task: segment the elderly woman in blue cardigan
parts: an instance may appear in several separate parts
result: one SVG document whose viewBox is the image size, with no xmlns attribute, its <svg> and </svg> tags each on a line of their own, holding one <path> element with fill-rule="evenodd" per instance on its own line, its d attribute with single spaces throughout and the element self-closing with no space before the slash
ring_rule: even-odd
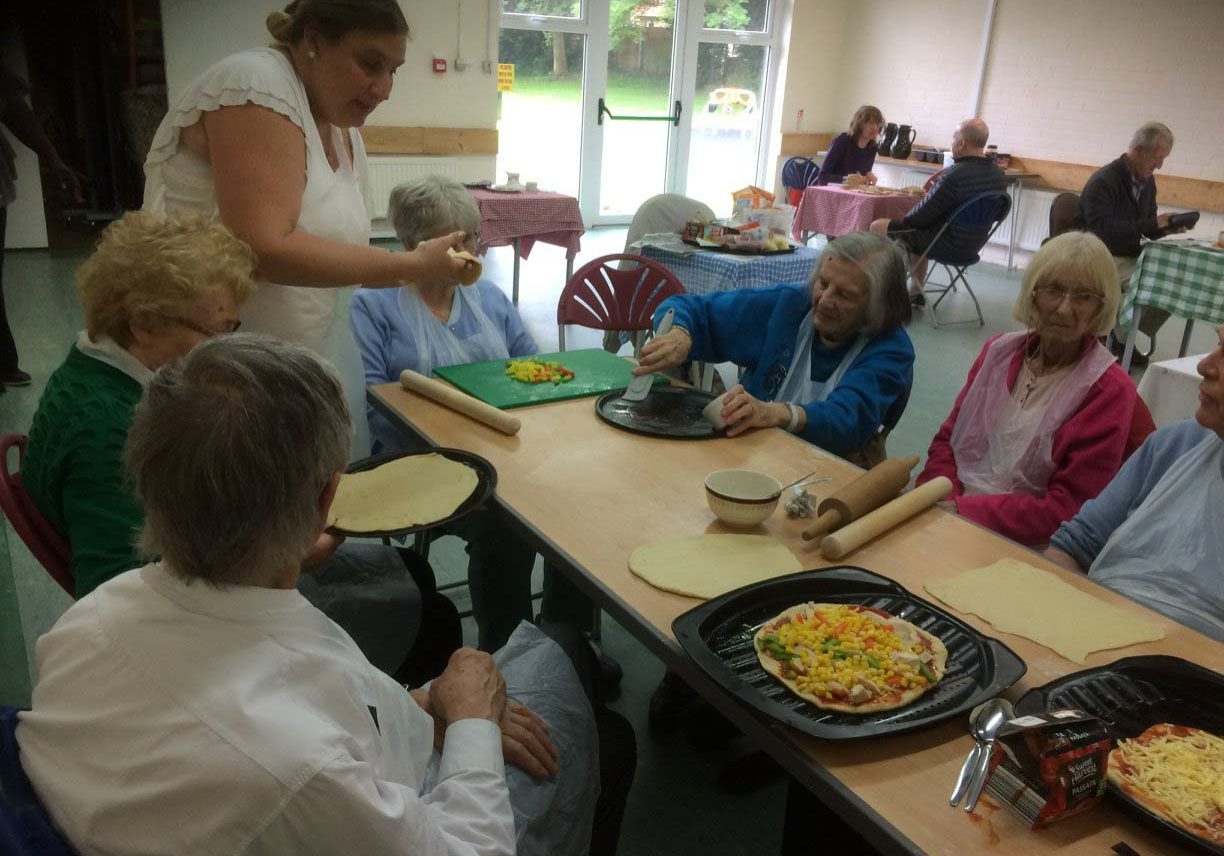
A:
<svg viewBox="0 0 1224 856">
<path fill-rule="evenodd" d="M 689 359 L 711 362 L 731 361 L 744 368 L 743 382 L 727 392 L 722 413 L 731 438 L 754 428 L 781 427 L 826 450 L 867 466 L 884 459 L 884 426 L 894 424 L 912 381 L 914 349 L 903 327 L 912 317 L 905 285 L 905 259 L 894 243 L 883 237 L 859 231 L 835 239 L 825 247 L 808 286 L 786 285 L 705 295 L 681 294 L 662 302 L 655 323 L 667 309 L 675 309 L 673 330 L 646 343 L 636 375 L 675 366 Z"/>
</svg>

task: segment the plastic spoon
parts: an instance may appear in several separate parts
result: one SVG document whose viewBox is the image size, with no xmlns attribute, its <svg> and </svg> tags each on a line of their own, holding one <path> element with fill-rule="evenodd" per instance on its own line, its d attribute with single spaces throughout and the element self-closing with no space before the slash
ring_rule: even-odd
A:
<svg viewBox="0 0 1224 856">
<path fill-rule="evenodd" d="M 653 383 L 653 373 L 648 373 L 633 378 L 622 397 L 622 400 L 633 402 L 644 400 L 651 390 Z M 668 309 L 655 332 L 656 339 L 670 331 L 674 320 L 674 309 Z"/>
</svg>

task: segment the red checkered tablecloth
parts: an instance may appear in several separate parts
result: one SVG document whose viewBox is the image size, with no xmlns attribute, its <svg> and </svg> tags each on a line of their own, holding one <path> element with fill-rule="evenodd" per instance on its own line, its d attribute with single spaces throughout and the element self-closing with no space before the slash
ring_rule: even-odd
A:
<svg viewBox="0 0 1224 856">
<path fill-rule="evenodd" d="M 900 193 L 885 195 L 864 193 L 838 186 L 810 186 L 805 190 L 793 222 L 792 234 L 798 240 L 804 232 L 836 237 L 854 231 L 867 230 L 873 220 L 881 218 L 901 219 L 919 202 L 920 197 Z"/>
<path fill-rule="evenodd" d="M 479 206 L 481 218 L 479 251 L 483 254 L 489 247 L 512 245 L 515 239 L 520 239 L 520 256 L 526 260 L 536 241 L 565 247 L 568 258 L 573 259 L 580 249 L 580 239 L 585 230 L 577 199 L 561 193 L 542 191 L 523 191 L 515 193 L 503 193 L 473 187 L 471 191 Z"/>
</svg>

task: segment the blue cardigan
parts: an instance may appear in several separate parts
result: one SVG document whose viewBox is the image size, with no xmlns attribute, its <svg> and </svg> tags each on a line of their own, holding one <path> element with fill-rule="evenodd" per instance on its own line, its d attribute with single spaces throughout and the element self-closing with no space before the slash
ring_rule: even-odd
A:
<svg viewBox="0 0 1224 856">
<path fill-rule="evenodd" d="M 683 294 L 664 300 L 654 316 L 656 326 L 666 309 L 675 309 L 674 325 L 686 328 L 694 338 L 690 358 L 708 362 L 729 361 L 746 368 L 742 386 L 759 400 L 773 401 L 781 387 L 794 354 L 800 327 L 811 308 L 811 290 L 805 286 L 782 285 L 763 289 L 749 289 L 705 295 Z M 839 455 L 851 454 L 863 448 L 882 425 L 889 410 L 911 385 L 914 350 L 904 328 L 883 332 L 870 341 L 843 376 L 837 387 L 821 402 L 798 402 L 807 413 L 807 424 L 801 436 L 824 449 Z M 853 344 L 853 340 L 835 348 L 822 347 L 818 331 L 813 341 L 811 379 L 820 382 L 830 377 Z"/>
</svg>

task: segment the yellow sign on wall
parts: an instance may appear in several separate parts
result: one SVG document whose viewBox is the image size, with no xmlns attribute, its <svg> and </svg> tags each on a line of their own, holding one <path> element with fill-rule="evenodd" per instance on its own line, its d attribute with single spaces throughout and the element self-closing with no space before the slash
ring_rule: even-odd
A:
<svg viewBox="0 0 1224 856">
<path fill-rule="evenodd" d="M 515 76 L 515 65 L 508 63 L 499 63 L 497 67 L 497 90 L 500 92 L 506 92 L 513 91 L 514 80 Z"/>
</svg>

